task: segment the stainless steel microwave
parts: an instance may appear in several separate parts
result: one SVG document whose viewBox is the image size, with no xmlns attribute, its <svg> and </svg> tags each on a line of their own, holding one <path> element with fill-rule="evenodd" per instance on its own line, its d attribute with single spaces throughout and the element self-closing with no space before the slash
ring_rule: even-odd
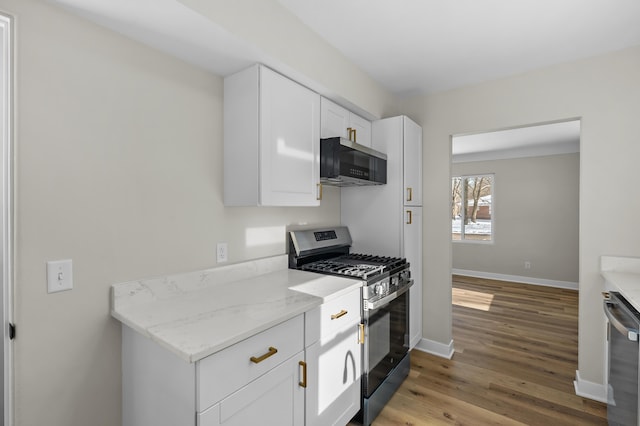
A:
<svg viewBox="0 0 640 426">
<path fill-rule="evenodd" d="M 385 154 L 347 139 L 338 137 L 324 139 L 320 140 L 320 182 L 326 185 L 341 186 L 358 186 L 387 184 L 387 160 Z"/>
</svg>

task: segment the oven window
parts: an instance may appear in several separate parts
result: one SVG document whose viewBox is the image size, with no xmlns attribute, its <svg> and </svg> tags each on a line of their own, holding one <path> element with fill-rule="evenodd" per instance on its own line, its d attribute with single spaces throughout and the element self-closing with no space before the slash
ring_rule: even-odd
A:
<svg viewBox="0 0 640 426">
<path fill-rule="evenodd" d="M 408 352 L 408 313 L 409 291 L 376 310 L 365 311 L 365 320 L 367 324 L 368 338 L 366 347 L 368 363 L 368 374 L 365 381 L 365 393 L 368 398 Z"/>
</svg>

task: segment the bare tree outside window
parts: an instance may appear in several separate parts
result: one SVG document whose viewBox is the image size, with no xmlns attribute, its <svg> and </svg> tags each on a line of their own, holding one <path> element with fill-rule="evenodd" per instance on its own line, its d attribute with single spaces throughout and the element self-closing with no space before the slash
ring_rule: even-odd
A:
<svg viewBox="0 0 640 426">
<path fill-rule="evenodd" d="M 452 178 L 451 195 L 452 240 L 492 241 L 493 211 L 492 203 L 494 175 L 479 175 L 477 176 L 460 176 Z"/>
</svg>

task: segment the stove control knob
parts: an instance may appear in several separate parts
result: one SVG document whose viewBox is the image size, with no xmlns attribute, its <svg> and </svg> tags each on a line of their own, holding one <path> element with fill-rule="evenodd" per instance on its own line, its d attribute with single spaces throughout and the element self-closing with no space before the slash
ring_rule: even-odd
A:
<svg viewBox="0 0 640 426">
<path fill-rule="evenodd" d="M 384 289 L 383 285 L 379 284 L 376 284 L 374 288 L 374 290 L 375 294 L 379 296 L 383 294 L 384 290 Z"/>
</svg>

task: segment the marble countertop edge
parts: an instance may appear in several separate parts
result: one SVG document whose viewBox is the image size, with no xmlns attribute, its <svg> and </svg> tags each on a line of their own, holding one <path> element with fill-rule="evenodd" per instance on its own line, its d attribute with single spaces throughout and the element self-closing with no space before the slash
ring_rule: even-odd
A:
<svg viewBox="0 0 640 426">
<path fill-rule="evenodd" d="M 601 268 L 600 275 L 605 279 L 605 291 L 618 291 L 636 310 L 640 311 L 640 258 L 609 256 L 601 256 Z"/>
<path fill-rule="evenodd" d="M 330 276 L 287 268 L 286 255 L 233 265 L 219 271 L 206 270 L 111 285 L 111 315 L 124 325 L 164 347 L 185 361 L 193 363 L 292 318 L 305 313 L 326 302 L 362 286 L 361 280 Z"/>
</svg>

